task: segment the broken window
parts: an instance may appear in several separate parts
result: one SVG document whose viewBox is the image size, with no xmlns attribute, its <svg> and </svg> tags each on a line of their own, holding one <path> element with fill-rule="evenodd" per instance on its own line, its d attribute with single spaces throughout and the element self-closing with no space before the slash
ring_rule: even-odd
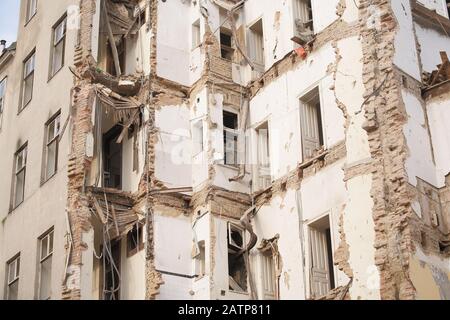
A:
<svg viewBox="0 0 450 320">
<path fill-rule="evenodd" d="M 198 242 L 198 253 L 196 257 L 195 256 L 196 275 L 197 279 L 199 279 L 206 275 L 206 264 L 205 245 L 205 241 L 203 240 Z"/>
<path fill-rule="evenodd" d="M 271 183 L 271 177 L 270 154 L 269 131 L 268 122 L 266 122 L 260 126 L 256 129 L 257 137 L 257 145 L 258 167 L 258 189 L 265 189 L 269 187 Z"/>
<path fill-rule="evenodd" d="M 201 43 L 201 33 L 200 24 L 200 20 L 197 20 L 192 26 L 192 49 L 194 49 L 198 47 Z"/>
<path fill-rule="evenodd" d="M 313 16 L 312 11 L 311 0 L 293 0 L 294 24 L 294 37 L 291 39 L 295 42 L 301 45 L 305 44 L 312 40 L 313 36 Z"/>
<path fill-rule="evenodd" d="M 260 69 L 264 69 L 264 38 L 263 25 L 263 21 L 264 20 L 260 19 L 249 28 L 249 38 L 250 56 L 252 61 L 260 67 Z"/>
<path fill-rule="evenodd" d="M 50 78 L 54 75 L 63 67 L 64 63 L 65 44 L 66 32 L 66 18 L 65 16 L 53 27 L 52 34 L 52 42 L 51 55 Z"/>
<path fill-rule="evenodd" d="M 335 288 L 333 261 L 333 255 L 330 224 L 329 215 L 309 225 L 309 241 L 311 280 L 311 297 L 320 297 L 326 295 L 331 290 Z"/>
<path fill-rule="evenodd" d="M 37 10 L 37 0 L 27 0 L 26 17 L 26 23 L 31 20 L 32 17 L 36 14 Z"/>
<path fill-rule="evenodd" d="M 2 126 L 2 120 L 4 108 L 5 103 L 6 87 L 7 78 L 5 77 L 4 79 L 0 81 L 0 130 Z"/>
<path fill-rule="evenodd" d="M 144 249 L 143 227 L 143 225 L 139 224 L 135 224 L 132 230 L 128 232 L 127 237 L 127 257 L 130 257 L 134 255 L 140 251 Z"/>
<path fill-rule="evenodd" d="M 233 58 L 234 52 L 234 50 L 232 46 L 232 33 L 231 31 L 226 29 L 227 28 L 221 28 L 220 31 L 220 36 L 221 52 L 221 56 L 223 59 L 230 60 L 230 62 Z"/>
<path fill-rule="evenodd" d="M 121 125 L 117 125 L 104 135 L 103 144 L 103 165 L 104 169 L 103 173 L 104 181 L 104 187 L 108 188 L 121 189 L 122 187 L 122 143 L 116 143 L 121 133 L 122 129 Z"/>
<path fill-rule="evenodd" d="M 14 164 L 15 170 L 14 178 L 13 199 L 13 208 L 17 207 L 24 201 L 25 179 L 26 172 L 27 152 L 27 144 L 26 144 L 16 152 L 15 157 L 15 166 Z"/>
<path fill-rule="evenodd" d="M 20 110 L 21 110 L 31 101 L 33 92 L 34 77 L 35 63 L 35 53 L 34 50 L 31 54 L 24 62 L 23 80 L 22 87 L 23 92 L 22 93 L 22 102 Z"/>
<path fill-rule="evenodd" d="M 194 156 L 199 154 L 200 153 L 204 150 L 204 146 L 203 137 L 204 131 L 203 120 L 199 120 L 193 124 L 193 131 L 192 135 L 193 143 L 193 154 Z"/>
<path fill-rule="evenodd" d="M 59 139 L 60 127 L 60 113 L 58 112 L 46 125 L 46 130 L 45 134 L 46 138 L 45 150 L 44 155 L 45 159 L 44 176 L 44 182 L 54 176 L 57 171 Z"/>
<path fill-rule="evenodd" d="M 7 264 L 7 271 L 8 273 L 7 278 L 6 299 L 9 300 L 17 300 L 18 298 L 19 281 L 20 267 L 20 254 L 17 255 L 17 256 L 10 260 Z"/>
<path fill-rule="evenodd" d="M 317 87 L 300 99 L 301 127 L 303 150 L 303 159 L 304 161 L 313 157 L 316 151 L 323 147 L 324 143 L 323 135 L 320 97 L 318 88 Z"/>
<path fill-rule="evenodd" d="M 228 241 L 228 261 L 229 283 L 229 290 L 237 292 L 247 292 L 248 285 L 247 272 L 245 260 L 243 252 L 245 244 L 245 231 L 238 226 L 230 223 L 228 225 L 228 233 L 227 237 Z"/>
<path fill-rule="evenodd" d="M 51 282 L 52 266 L 53 244 L 54 231 L 52 229 L 42 236 L 41 236 L 39 241 L 40 245 L 40 252 L 39 275 L 39 300 L 49 300 L 51 297 Z"/>
<path fill-rule="evenodd" d="M 224 164 L 232 166 L 238 166 L 238 115 L 235 113 L 227 111 L 223 111 L 224 140 Z"/>
</svg>

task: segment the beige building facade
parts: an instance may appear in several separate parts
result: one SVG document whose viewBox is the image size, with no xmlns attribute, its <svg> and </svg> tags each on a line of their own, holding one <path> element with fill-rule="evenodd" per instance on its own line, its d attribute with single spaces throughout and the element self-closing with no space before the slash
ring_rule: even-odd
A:
<svg viewBox="0 0 450 320">
<path fill-rule="evenodd" d="M 447 1 L 383 0 L 64 0 L 22 0 L 17 44 L 0 43 L 0 176 L 4 178 L 0 190 L 0 298 L 7 299 L 203 300 L 406 299 L 450 299 L 450 138 L 447 128 L 450 121 L 450 37 L 450 24 Z"/>
</svg>

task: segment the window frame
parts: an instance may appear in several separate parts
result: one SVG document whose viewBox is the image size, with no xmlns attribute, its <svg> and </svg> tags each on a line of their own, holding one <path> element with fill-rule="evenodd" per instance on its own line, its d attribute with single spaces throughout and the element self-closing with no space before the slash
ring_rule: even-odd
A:
<svg viewBox="0 0 450 320">
<path fill-rule="evenodd" d="M 48 260 L 53 257 L 54 249 L 54 227 L 52 227 L 38 238 L 39 242 L 39 267 L 38 265 L 39 271 L 38 285 L 37 296 L 39 300 L 41 296 L 42 282 L 42 268 L 44 263 Z M 45 257 L 43 254 L 43 247 L 44 249 L 43 242 L 45 240 L 47 241 Z M 52 265 L 50 265 L 50 288 L 51 286 L 51 275 Z"/>
<path fill-rule="evenodd" d="M 51 48 L 50 52 L 49 75 L 49 81 L 64 67 L 65 61 L 66 42 L 67 28 L 67 13 L 64 14 L 52 27 Z M 56 48 L 62 43 L 61 61 L 61 65 L 58 69 L 54 69 L 54 63 Z M 57 34 L 57 30 L 62 24 L 63 30 L 62 35 L 55 44 Z"/>
<path fill-rule="evenodd" d="M 6 93 L 8 80 L 8 76 L 5 76 L 4 78 L 0 80 L 0 131 L 2 127 L 3 113 L 4 115 L 5 101 Z"/>
<path fill-rule="evenodd" d="M 265 46 L 264 33 L 265 35 L 264 28 L 264 20 L 262 15 L 247 25 L 247 33 L 248 53 L 250 58 L 254 64 L 258 67 L 262 73 L 265 69 L 266 60 L 265 53 Z M 254 42 L 255 34 L 255 28 L 258 23 L 261 23 L 262 41 L 261 51 L 262 61 L 257 60 L 256 48 L 251 44 Z"/>
<path fill-rule="evenodd" d="M 228 61 L 233 61 L 233 58 L 235 50 L 233 47 L 233 43 L 234 41 L 232 31 L 227 29 L 228 28 L 221 27 L 220 30 L 219 35 L 221 51 L 221 58 Z M 227 45 L 222 43 L 222 34 L 226 35 L 226 36 L 230 37 L 230 46 Z M 223 51 L 225 51 L 231 55 L 229 59 L 225 57 L 224 58 Z"/>
<path fill-rule="evenodd" d="M 224 107 L 222 111 L 222 116 L 226 113 L 230 113 L 235 115 L 236 117 L 236 121 L 237 127 L 236 129 L 232 129 L 228 127 L 225 126 L 224 119 L 222 119 L 223 131 L 223 136 L 224 134 L 223 141 L 224 151 L 223 158 L 223 162 L 225 166 L 233 168 L 238 168 L 240 163 L 239 154 L 239 128 L 240 116 L 238 112 L 229 108 Z M 226 154 L 227 154 L 227 150 L 226 146 L 228 134 L 234 137 L 235 139 L 235 144 L 234 142 L 235 148 L 234 152 L 235 158 L 235 162 L 236 163 L 232 164 L 227 163 Z"/>
<path fill-rule="evenodd" d="M 19 253 L 14 256 L 14 257 L 7 261 L 6 265 L 7 267 L 6 282 L 5 291 L 5 296 L 6 300 L 9 300 L 10 290 L 11 286 L 17 282 L 19 286 L 20 280 L 20 270 L 21 258 L 20 251 Z M 11 280 L 10 277 L 11 271 L 11 267 L 14 263 L 15 268 L 14 273 L 14 279 Z M 17 290 L 18 291 L 19 287 Z"/>
<path fill-rule="evenodd" d="M 11 212 L 17 208 L 25 201 L 25 195 L 26 175 L 26 171 L 28 156 L 28 142 L 24 143 L 14 155 L 13 184 L 12 188 L 11 207 Z M 23 172 L 24 179 L 23 177 L 22 195 L 22 199 L 20 203 L 16 203 L 17 191 L 17 179 L 18 175 Z M 18 169 L 18 155 L 24 152 L 24 156 L 22 156 L 22 165 L 20 169 Z"/>
<path fill-rule="evenodd" d="M 201 28 L 200 19 L 198 19 L 192 24 L 191 29 L 191 50 L 194 50 L 201 46 L 202 42 L 201 35 Z"/>
<path fill-rule="evenodd" d="M 25 26 L 28 24 L 37 13 L 38 4 L 38 0 L 27 0 L 25 16 Z M 30 7 L 32 9 L 31 4 L 34 3 L 34 7 L 33 8 L 34 10 L 31 15 Z"/>
<path fill-rule="evenodd" d="M 307 130 L 303 126 L 303 122 L 305 121 L 302 108 L 306 105 L 312 103 L 310 102 L 316 99 L 319 105 L 319 110 L 317 110 L 317 129 L 319 137 L 318 146 L 319 150 L 321 148 L 327 149 L 326 135 L 324 121 L 324 107 L 322 99 L 321 88 L 320 84 L 316 84 L 301 94 L 298 98 L 299 107 L 300 133 L 301 140 L 302 146 L 301 153 L 302 151 L 302 162 L 306 161 L 311 160 L 312 157 L 307 157 L 305 150 L 305 139 L 304 130 Z"/>
<path fill-rule="evenodd" d="M 42 176 L 41 185 L 48 181 L 57 174 L 58 170 L 59 150 L 59 146 L 61 130 L 61 110 L 60 110 L 52 116 L 45 124 L 44 143 L 43 161 Z M 50 176 L 48 173 L 49 147 L 54 143 L 56 144 L 55 149 L 55 158 L 54 171 Z M 58 122 L 55 123 L 53 135 L 52 139 L 49 142 L 49 130 L 51 126 L 56 120 Z"/>
<path fill-rule="evenodd" d="M 30 104 L 33 99 L 34 83 L 34 79 L 36 64 L 36 48 L 34 48 L 23 61 L 23 69 L 21 77 L 22 77 L 21 84 L 21 88 L 19 109 L 19 113 L 20 113 Z M 30 95 L 30 99 L 25 103 L 25 97 L 26 83 L 29 78 L 32 78 L 32 82 Z M 32 59 L 33 63 L 33 67 L 31 71 L 27 74 L 26 75 L 27 67 L 27 63 Z"/>
</svg>

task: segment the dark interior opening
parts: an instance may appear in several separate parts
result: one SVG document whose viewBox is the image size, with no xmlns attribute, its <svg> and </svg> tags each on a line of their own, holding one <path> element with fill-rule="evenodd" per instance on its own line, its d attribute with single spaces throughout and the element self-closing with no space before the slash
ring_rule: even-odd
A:
<svg viewBox="0 0 450 320">
<path fill-rule="evenodd" d="M 122 189 L 122 143 L 118 144 L 117 140 L 123 128 L 119 125 L 117 125 L 114 127 L 104 135 L 103 144 L 103 185 L 105 188 Z"/>
</svg>

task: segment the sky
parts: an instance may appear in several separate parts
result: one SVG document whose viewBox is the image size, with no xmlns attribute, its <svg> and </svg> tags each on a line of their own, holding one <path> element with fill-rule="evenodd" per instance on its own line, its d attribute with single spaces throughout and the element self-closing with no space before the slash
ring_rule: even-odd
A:
<svg viewBox="0 0 450 320">
<path fill-rule="evenodd" d="M 7 40 L 7 45 L 16 40 L 18 25 L 20 0 L 0 0 L 0 40 Z"/>
</svg>

